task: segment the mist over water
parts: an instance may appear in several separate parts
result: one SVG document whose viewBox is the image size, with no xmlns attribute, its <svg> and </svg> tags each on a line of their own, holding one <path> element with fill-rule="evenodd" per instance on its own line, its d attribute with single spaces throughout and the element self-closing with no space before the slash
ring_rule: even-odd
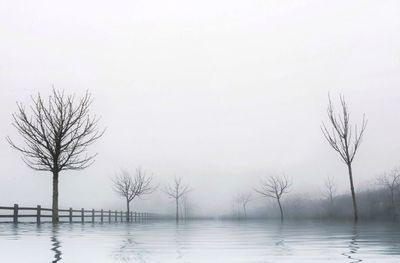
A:
<svg viewBox="0 0 400 263">
<path fill-rule="evenodd" d="M 355 225 L 333 222 L 311 221 L 288 221 L 283 224 L 272 221 L 223 221 L 209 220 L 207 221 L 191 221 L 177 225 L 173 221 L 153 222 L 134 224 L 125 223 L 115 224 L 62 224 L 54 226 L 50 224 L 41 225 L 21 223 L 17 225 L 0 224 L 0 243 L 1 251 L 0 260 L 5 259 L 9 262 L 94 262 L 98 263 L 109 262 L 224 262 L 314 262 L 400 262 L 400 228 L 394 223 L 363 223 Z"/>
</svg>

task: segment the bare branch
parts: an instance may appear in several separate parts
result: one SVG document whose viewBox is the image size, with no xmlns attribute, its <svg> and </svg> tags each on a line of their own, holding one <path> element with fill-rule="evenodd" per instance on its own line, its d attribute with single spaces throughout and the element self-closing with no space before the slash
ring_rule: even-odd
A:
<svg viewBox="0 0 400 263">
<path fill-rule="evenodd" d="M 88 147 L 103 135 L 105 130 L 98 130 L 98 119 L 89 115 L 89 108 L 92 102 L 90 94 L 88 92 L 76 103 L 74 94 L 67 96 L 62 92 L 57 91 L 53 89 L 52 95 L 48 97 L 47 104 L 40 94 L 32 98 L 32 106 L 29 107 L 29 114 L 26 109 L 21 103 L 17 103 L 18 111 L 12 115 L 14 126 L 22 137 L 24 142 L 22 146 L 18 145 L 8 136 L 7 140 L 12 147 L 22 153 L 24 162 L 31 168 L 36 170 L 58 172 L 64 170 L 78 170 L 86 168 L 92 164 L 97 154 L 87 154 L 86 152 Z"/>
<path fill-rule="evenodd" d="M 146 195 L 153 193 L 157 188 L 156 186 L 153 186 L 152 182 L 153 178 L 151 176 L 147 176 L 145 172 L 138 167 L 134 176 L 132 177 L 126 170 L 122 170 L 120 174 L 115 176 L 112 180 L 113 184 L 113 188 L 116 193 L 123 197 L 129 202 L 130 202 L 136 198 L 141 198 Z"/>
<path fill-rule="evenodd" d="M 174 180 L 174 184 L 172 186 L 170 185 L 166 185 L 163 191 L 165 193 L 171 198 L 178 199 L 182 197 L 190 191 L 189 186 L 184 184 L 183 183 L 181 178 L 176 178 L 175 176 Z"/>
<path fill-rule="evenodd" d="M 335 114 L 333 105 L 330 96 L 328 96 L 328 100 L 329 98 L 327 113 L 329 121 L 331 125 L 331 130 L 328 129 L 325 123 L 322 123 L 321 130 L 324 136 L 330 145 L 335 151 L 339 153 L 343 161 L 347 164 L 351 164 L 353 160 L 362 141 L 363 136 L 367 125 L 367 120 L 365 119 L 365 115 L 363 115 L 363 119 L 361 125 L 361 130 L 356 125 L 353 129 L 350 123 L 350 116 L 347 105 L 345 101 L 344 96 L 340 96 L 342 114 Z"/>
<path fill-rule="evenodd" d="M 258 193 L 266 197 L 274 198 L 275 199 L 280 200 L 283 194 L 288 193 L 291 186 L 291 182 L 284 176 L 269 176 L 269 177 L 261 181 L 261 183 L 260 188 L 254 190 Z"/>
</svg>

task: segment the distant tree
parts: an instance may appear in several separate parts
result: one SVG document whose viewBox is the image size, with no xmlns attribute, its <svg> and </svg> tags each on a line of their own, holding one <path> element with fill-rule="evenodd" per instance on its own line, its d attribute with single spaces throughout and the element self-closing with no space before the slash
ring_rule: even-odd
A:
<svg viewBox="0 0 400 263">
<path fill-rule="evenodd" d="M 281 201 L 282 196 L 285 194 L 289 192 L 289 188 L 291 187 L 291 184 L 285 176 L 270 176 L 264 180 L 261 181 L 261 184 L 258 189 L 255 189 L 256 192 L 266 197 L 276 199 L 277 202 L 280 210 L 281 220 L 282 221 L 284 220 L 284 216 Z"/>
<path fill-rule="evenodd" d="M 166 185 L 164 191 L 169 197 L 174 199 L 175 200 L 176 210 L 176 221 L 178 224 L 179 220 L 179 205 L 181 198 L 182 198 L 190 191 L 189 186 L 183 183 L 181 178 L 174 178 L 174 183 L 171 185 Z"/>
<path fill-rule="evenodd" d="M 141 198 L 152 193 L 158 188 L 152 185 L 152 177 L 146 175 L 146 173 L 139 168 L 137 168 L 134 177 L 128 172 L 124 170 L 118 175 L 114 176 L 116 177 L 112 179 L 113 184 L 113 188 L 115 192 L 126 200 L 126 207 L 127 209 L 126 220 L 129 221 L 130 217 L 129 218 L 130 210 L 130 203 L 136 198 Z"/>
<path fill-rule="evenodd" d="M 395 193 L 399 191 L 400 185 L 400 170 L 396 168 L 387 173 L 384 174 L 378 178 L 378 182 L 386 189 L 389 191 L 390 201 L 390 208 L 393 220 L 396 220 L 396 206 Z"/>
<path fill-rule="evenodd" d="M 65 96 L 64 92 L 60 92 L 53 89 L 53 94 L 46 100 L 38 93 L 37 97 L 32 97 L 32 104 L 28 109 L 21 103 L 17 103 L 18 111 L 12 115 L 13 119 L 13 124 L 24 141 L 24 145 L 18 145 L 12 141 L 10 137 L 7 137 L 9 144 L 15 149 L 22 153 L 22 160 L 31 168 L 38 171 L 52 171 L 53 179 L 52 218 L 52 222 L 56 223 L 59 222 L 58 208 L 58 192 L 59 173 L 64 170 L 81 170 L 86 168 L 93 164 L 96 154 L 88 155 L 86 152 L 88 147 L 103 135 L 104 131 L 98 131 L 98 119 L 89 115 L 89 108 L 92 102 L 91 96 L 88 92 L 81 98 L 77 102 L 74 95 Z"/>
<path fill-rule="evenodd" d="M 324 185 L 324 195 L 329 201 L 331 206 L 333 206 L 335 196 L 336 196 L 337 191 L 337 187 L 335 182 L 333 178 L 329 177 L 328 176 L 325 180 Z"/>
<path fill-rule="evenodd" d="M 243 210 L 244 219 L 247 219 L 247 205 L 252 199 L 252 194 L 250 193 L 239 193 L 236 199 L 237 203 L 238 201 L 239 206 L 241 206 Z"/>
<path fill-rule="evenodd" d="M 188 218 L 191 207 L 191 201 L 190 203 L 188 192 L 181 197 L 181 217 L 184 221 L 185 220 Z"/>
<path fill-rule="evenodd" d="M 325 198 L 329 201 L 329 216 L 332 216 L 332 211 L 334 207 L 334 199 L 336 195 L 337 191 L 337 187 L 335 182 L 333 178 L 329 177 L 328 176 L 325 180 L 324 185 L 324 190 L 323 194 Z"/>
<path fill-rule="evenodd" d="M 329 130 L 323 122 L 321 129 L 326 139 L 330 145 L 340 156 L 347 166 L 348 170 L 353 206 L 354 221 L 358 222 L 358 212 L 353 180 L 352 163 L 362 140 L 363 135 L 367 125 L 367 122 L 364 114 L 360 130 L 357 126 L 353 127 L 350 123 L 350 116 L 347 105 L 343 96 L 340 97 L 341 105 L 341 113 L 335 113 L 333 105 L 330 96 L 327 112 L 331 128 Z"/>
</svg>

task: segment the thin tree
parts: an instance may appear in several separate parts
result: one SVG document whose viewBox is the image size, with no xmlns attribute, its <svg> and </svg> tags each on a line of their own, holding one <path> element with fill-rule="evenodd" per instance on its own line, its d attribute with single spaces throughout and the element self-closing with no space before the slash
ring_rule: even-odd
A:
<svg viewBox="0 0 400 263">
<path fill-rule="evenodd" d="M 247 219 L 247 205 L 252 199 L 252 194 L 250 193 L 240 193 L 237 197 L 236 199 L 239 205 L 242 207 L 243 211 L 244 219 Z"/>
<path fill-rule="evenodd" d="M 269 176 L 269 177 L 263 180 L 261 180 L 261 184 L 259 188 L 254 190 L 258 193 L 266 197 L 276 199 L 277 202 L 280 210 L 281 221 L 285 220 L 284 219 L 284 215 L 282 206 L 281 201 L 282 196 L 287 193 L 289 192 L 289 188 L 291 187 L 291 184 L 288 179 L 284 176 Z"/>
<path fill-rule="evenodd" d="M 184 220 L 186 220 L 188 217 L 189 216 L 190 204 L 188 193 L 185 193 L 181 198 L 181 218 Z"/>
<path fill-rule="evenodd" d="M 128 171 L 122 170 L 120 174 L 115 176 L 112 180 L 113 184 L 113 188 L 115 192 L 126 200 L 126 207 L 127 211 L 126 215 L 126 219 L 129 223 L 130 219 L 130 203 L 136 198 L 141 198 L 146 195 L 153 193 L 157 187 L 153 186 L 152 181 L 153 180 L 151 176 L 147 176 L 146 173 L 139 168 L 137 168 L 134 177 Z"/>
<path fill-rule="evenodd" d="M 325 180 L 324 185 L 324 190 L 323 194 L 325 198 L 329 201 L 329 208 L 328 210 L 329 216 L 332 216 L 333 214 L 334 203 L 334 199 L 336 196 L 337 191 L 337 187 L 335 182 L 333 178 L 329 177 L 328 176 Z"/>
<path fill-rule="evenodd" d="M 190 191 L 189 186 L 183 183 L 181 178 L 176 178 L 175 176 L 174 181 L 175 182 L 171 185 L 166 185 L 164 191 L 169 197 L 174 199 L 176 207 L 176 221 L 178 224 L 179 220 L 179 203 L 181 198 L 183 197 Z"/>
<path fill-rule="evenodd" d="M 390 200 L 390 208 L 393 220 L 396 220 L 396 204 L 395 195 L 396 191 L 399 191 L 400 185 L 400 170 L 396 168 L 389 172 L 384 174 L 378 178 L 378 182 L 382 185 L 387 189 L 389 190 Z"/>
<path fill-rule="evenodd" d="M 21 136 L 23 140 L 22 144 L 18 145 L 7 136 L 7 140 L 12 147 L 22 153 L 22 158 L 26 165 L 35 170 L 40 171 L 51 171 L 53 178 L 52 215 L 52 222 L 56 223 L 59 221 L 58 208 L 58 195 L 59 173 L 64 170 L 82 170 L 92 165 L 97 154 L 87 154 L 87 148 L 104 134 L 104 130 L 98 130 L 98 117 L 89 115 L 89 109 L 92 102 L 91 96 L 87 91 L 84 96 L 77 100 L 74 95 L 65 96 L 64 92 L 54 90 L 47 100 L 43 99 L 39 92 L 36 97 L 32 97 L 32 105 L 27 108 L 21 103 L 17 103 L 18 111 L 12 115 L 13 119 L 13 125 Z"/>
<path fill-rule="evenodd" d="M 337 191 L 337 187 L 335 182 L 333 178 L 329 177 L 328 176 L 325 180 L 324 185 L 324 196 L 328 199 L 331 206 L 333 206 L 334 202 L 334 199 L 336 195 Z"/>
<path fill-rule="evenodd" d="M 321 129 L 326 139 L 332 148 L 337 152 L 338 152 L 341 158 L 347 166 L 348 170 L 353 207 L 354 221 L 358 222 L 358 214 L 356 198 L 354 187 L 352 167 L 352 163 L 362 141 L 363 135 L 367 126 L 367 122 L 364 114 L 360 129 L 358 129 L 357 125 L 353 126 L 350 122 L 350 116 L 347 105 L 343 96 L 340 97 L 341 105 L 341 113 L 336 113 L 329 95 L 329 100 L 327 113 L 331 129 L 328 129 L 323 122 Z"/>
</svg>

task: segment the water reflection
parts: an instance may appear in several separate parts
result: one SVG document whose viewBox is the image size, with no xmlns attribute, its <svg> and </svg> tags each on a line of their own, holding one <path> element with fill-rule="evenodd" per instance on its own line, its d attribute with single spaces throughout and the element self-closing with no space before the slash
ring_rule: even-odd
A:
<svg viewBox="0 0 400 263">
<path fill-rule="evenodd" d="M 61 254 L 62 256 L 61 247 L 61 243 L 58 239 L 59 229 L 59 225 L 54 225 L 53 224 L 50 238 L 51 242 L 51 249 L 54 253 L 54 257 L 52 263 L 54 263 L 58 262 L 62 259 Z"/>
<path fill-rule="evenodd" d="M 114 252 L 114 258 L 119 261 L 126 262 L 147 262 L 145 261 L 143 253 L 139 250 L 137 248 L 137 244 L 138 244 L 134 239 L 134 234 L 132 234 L 133 230 L 132 225 L 128 224 L 125 224 L 123 229 L 122 240 L 121 239 L 120 244 L 118 247 Z"/>
<path fill-rule="evenodd" d="M 155 222 L 148 224 L 62 224 L 53 226 L 52 224 L 14 224 L 0 225 L 0 262 L 28 262 L 32 263 L 55 262 L 94 262 L 98 263 L 123 262 L 161 262 L 165 263 L 188 262 L 253 263 L 264 262 L 375 262 L 396 263 L 400 262 L 400 228 L 399 224 L 365 223 L 354 225 L 347 222 L 286 222 L 282 224 L 260 221 L 235 222 L 225 221 L 200 221 L 186 222 L 178 226 L 172 222 Z"/>
<path fill-rule="evenodd" d="M 291 230 L 286 230 L 285 228 L 285 224 L 281 223 L 277 223 L 276 226 L 276 233 L 274 237 L 275 247 L 279 249 L 280 254 L 285 255 L 289 255 L 291 250 L 286 241 L 285 240 L 285 233 Z"/>
<path fill-rule="evenodd" d="M 342 253 L 342 255 L 348 258 L 350 263 L 354 263 L 361 262 L 364 261 L 358 257 L 357 253 L 360 248 L 359 244 L 358 243 L 358 226 L 357 224 L 353 224 L 351 231 L 351 234 L 349 235 L 350 239 L 348 243 L 348 251 Z"/>
</svg>

